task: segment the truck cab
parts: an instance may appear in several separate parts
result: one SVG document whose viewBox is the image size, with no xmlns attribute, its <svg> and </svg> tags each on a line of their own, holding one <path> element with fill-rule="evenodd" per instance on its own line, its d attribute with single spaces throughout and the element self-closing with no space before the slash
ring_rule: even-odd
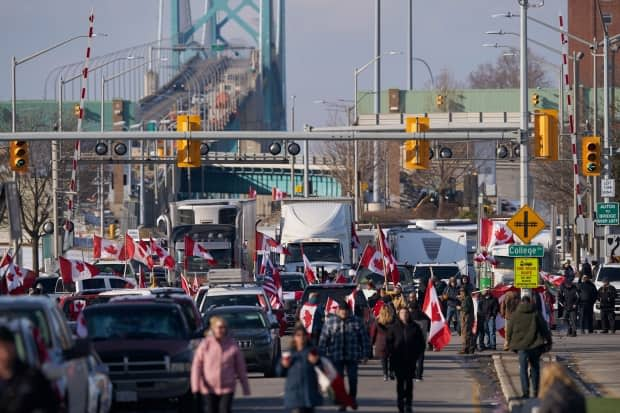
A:
<svg viewBox="0 0 620 413">
<path fill-rule="evenodd" d="M 302 250 L 315 270 L 318 268 L 329 273 L 333 270 L 340 270 L 345 268 L 342 264 L 343 251 L 340 239 L 309 239 L 291 242 L 286 245 L 290 255 L 283 255 L 285 270 L 289 272 L 299 271 L 303 272 L 303 265 Z"/>
</svg>

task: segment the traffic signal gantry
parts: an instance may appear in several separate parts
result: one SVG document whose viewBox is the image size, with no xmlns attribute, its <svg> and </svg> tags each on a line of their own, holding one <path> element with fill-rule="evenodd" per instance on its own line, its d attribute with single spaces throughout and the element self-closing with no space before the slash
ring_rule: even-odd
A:
<svg viewBox="0 0 620 413">
<path fill-rule="evenodd" d="M 9 148 L 10 156 L 9 162 L 10 162 L 9 166 L 12 171 L 20 173 L 24 173 L 27 172 L 29 164 L 29 146 L 27 142 L 22 140 L 16 140 L 10 142 Z"/>
<path fill-rule="evenodd" d="M 587 136 L 582 138 L 581 148 L 582 150 L 582 172 L 584 176 L 599 176 L 601 171 L 601 137 L 597 136 Z"/>
</svg>

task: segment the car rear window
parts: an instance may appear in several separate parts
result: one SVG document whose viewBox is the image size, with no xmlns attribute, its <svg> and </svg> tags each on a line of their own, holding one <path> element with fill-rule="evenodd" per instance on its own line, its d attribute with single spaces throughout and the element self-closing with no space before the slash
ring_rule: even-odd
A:
<svg viewBox="0 0 620 413">
<path fill-rule="evenodd" d="M 131 272 L 129 264 L 127 266 L 123 263 L 117 263 L 113 264 L 107 263 L 96 263 L 95 266 L 99 269 L 100 273 L 121 276 L 126 273 L 128 274 Z"/>
<path fill-rule="evenodd" d="M 105 281 L 104 279 L 100 278 L 89 278 L 91 279 L 86 279 L 82 280 L 82 290 L 98 289 L 102 289 L 106 288 Z"/>
<path fill-rule="evenodd" d="M 267 327 L 266 321 L 260 312 L 250 312 L 246 312 L 218 313 L 217 316 L 221 317 L 227 322 L 228 328 L 234 330 L 257 329 L 261 329 Z"/>
<path fill-rule="evenodd" d="M 113 289 L 121 289 L 128 288 L 128 283 L 126 280 L 120 279 L 109 279 L 110 287 Z"/>
<path fill-rule="evenodd" d="M 303 291 L 305 287 L 303 280 L 299 278 L 285 278 L 283 277 L 281 281 L 282 283 L 282 290 L 285 291 Z"/>
<path fill-rule="evenodd" d="M 183 339 L 187 337 L 187 333 L 182 314 L 178 307 L 164 306 L 138 306 L 111 305 L 107 306 L 97 306 L 85 310 L 85 316 L 90 339 L 96 340 L 119 339 Z"/>
<path fill-rule="evenodd" d="M 203 303 L 203 312 L 213 307 L 243 306 L 254 306 L 264 308 L 264 306 L 261 302 L 262 296 L 255 294 L 247 294 L 243 295 L 239 294 L 229 295 L 211 295 L 207 295 Z"/>
</svg>

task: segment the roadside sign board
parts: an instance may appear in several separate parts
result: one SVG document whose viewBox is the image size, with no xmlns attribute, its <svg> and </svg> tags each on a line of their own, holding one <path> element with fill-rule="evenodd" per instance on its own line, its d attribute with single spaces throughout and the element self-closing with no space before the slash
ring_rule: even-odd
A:
<svg viewBox="0 0 620 413">
<path fill-rule="evenodd" d="M 620 225 L 620 214 L 619 203 L 615 202 L 610 202 L 608 203 L 597 203 L 597 212 L 596 221 L 597 225 Z"/>
<path fill-rule="evenodd" d="M 527 244 L 541 231 L 545 228 L 545 224 L 542 218 L 531 208 L 526 204 L 517 211 L 507 223 L 507 225 L 517 237 Z"/>
<path fill-rule="evenodd" d="M 615 197 L 615 180 L 610 178 L 602 178 L 601 181 L 601 192 L 600 196 L 603 197 L 608 197 L 612 198 Z"/>
<path fill-rule="evenodd" d="M 517 245 L 513 244 L 509 246 L 509 257 L 544 257 L 544 249 L 542 245 Z"/>
<path fill-rule="evenodd" d="M 538 287 L 539 267 L 539 263 L 538 258 L 530 258 L 518 257 L 514 259 L 514 285 L 518 288 L 529 288 L 529 289 Z"/>
</svg>

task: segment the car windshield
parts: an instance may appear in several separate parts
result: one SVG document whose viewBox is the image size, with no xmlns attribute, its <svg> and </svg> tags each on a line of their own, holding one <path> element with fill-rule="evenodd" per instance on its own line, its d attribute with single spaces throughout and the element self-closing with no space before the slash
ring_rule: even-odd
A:
<svg viewBox="0 0 620 413">
<path fill-rule="evenodd" d="M 601 281 L 605 278 L 607 278 L 610 282 L 614 283 L 615 282 L 620 282 L 620 267 L 602 267 L 599 272 L 598 275 L 597 281 Z"/>
<path fill-rule="evenodd" d="M 259 329 L 267 328 L 266 322 L 264 318 L 261 313 L 255 311 L 251 312 L 241 312 L 221 313 L 217 315 L 221 317 L 227 322 L 229 329 L 234 330 Z"/>
<path fill-rule="evenodd" d="M 94 278 L 86 279 L 82 280 L 82 289 L 85 290 L 100 289 L 104 289 L 106 288 L 105 281 L 103 278 L 98 278 Z"/>
<path fill-rule="evenodd" d="M 93 265 L 98 268 L 101 274 L 109 274 L 119 276 L 123 276 L 123 274 L 131 274 L 131 268 L 128 264 L 127 266 L 123 263 L 113 263 L 99 262 Z"/>
<path fill-rule="evenodd" d="M 282 290 L 285 291 L 303 291 L 305 287 L 305 285 L 302 279 L 297 277 L 293 278 L 286 277 L 282 277 L 281 280 L 282 286 Z"/>
<path fill-rule="evenodd" d="M 54 293 L 55 288 L 57 281 L 58 277 L 41 277 L 36 280 L 36 284 L 37 286 L 41 286 L 44 294 L 49 294 Z"/>
<path fill-rule="evenodd" d="M 300 244 L 303 246 L 303 252 L 310 261 L 315 262 L 319 261 L 330 262 L 341 262 L 341 257 L 340 244 L 338 243 L 288 243 L 287 248 L 290 254 L 286 256 L 286 263 L 303 262 Z"/>
<path fill-rule="evenodd" d="M 36 328 L 38 328 L 41 337 L 47 348 L 51 348 L 52 346 L 51 337 L 47 318 L 45 314 L 42 310 L 34 310 L 30 308 L 26 309 L 5 309 L 3 308 L 1 312 L 3 317 L 10 319 L 22 318 L 26 318 L 30 320 Z"/>
<path fill-rule="evenodd" d="M 427 266 L 419 267 L 415 267 L 413 277 L 415 278 L 428 279 L 432 275 L 436 276 L 440 280 L 447 279 L 453 276 L 460 277 L 460 272 L 457 266 Z M 432 268 L 432 274 L 430 273 Z"/>
<path fill-rule="evenodd" d="M 120 339 L 183 339 L 188 336 L 183 321 L 183 317 L 178 307 L 162 306 L 137 306 L 113 305 L 111 306 L 95 306 L 85 310 L 85 315 L 89 337 L 93 340 Z"/>
<path fill-rule="evenodd" d="M 207 295 L 203 303 L 203 312 L 213 307 L 243 306 L 252 306 L 264 308 L 266 307 L 262 295 L 256 294 L 233 294 L 229 295 Z"/>
</svg>

